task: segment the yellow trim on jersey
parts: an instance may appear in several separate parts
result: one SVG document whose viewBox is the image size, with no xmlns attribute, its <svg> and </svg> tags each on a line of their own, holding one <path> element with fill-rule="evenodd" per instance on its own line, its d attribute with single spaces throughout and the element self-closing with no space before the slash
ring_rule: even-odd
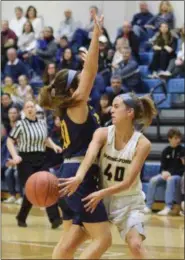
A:
<svg viewBox="0 0 185 260">
<path fill-rule="evenodd" d="M 71 142 L 67 126 L 65 120 L 62 120 L 61 123 L 61 132 L 63 140 L 63 149 L 69 148 L 68 147 L 71 143 Z"/>
</svg>

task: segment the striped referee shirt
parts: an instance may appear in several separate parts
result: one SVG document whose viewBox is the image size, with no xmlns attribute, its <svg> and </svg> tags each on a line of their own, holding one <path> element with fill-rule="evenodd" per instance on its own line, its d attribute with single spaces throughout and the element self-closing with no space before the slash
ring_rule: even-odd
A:
<svg viewBox="0 0 185 260">
<path fill-rule="evenodd" d="M 17 122 L 15 126 L 12 130 L 9 135 L 9 137 L 17 141 L 17 148 L 19 152 L 45 152 L 45 142 L 48 136 L 47 126 L 45 121 L 36 119 L 35 121 L 34 121 L 27 118 L 17 121 Z"/>
</svg>

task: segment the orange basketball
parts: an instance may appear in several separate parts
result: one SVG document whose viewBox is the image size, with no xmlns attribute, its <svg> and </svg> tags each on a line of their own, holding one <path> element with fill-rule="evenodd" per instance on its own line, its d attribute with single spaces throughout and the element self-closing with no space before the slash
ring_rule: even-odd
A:
<svg viewBox="0 0 185 260">
<path fill-rule="evenodd" d="M 50 173 L 45 171 L 39 171 L 41 172 L 37 172 L 30 176 L 26 183 L 25 189 L 25 193 L 28 199 L 34 206 L 41 207 L 48 207 L 54 204 L 58 201 L 59 197 L 58 186 L 58 181 L 57 177 Z"/>
</svg>

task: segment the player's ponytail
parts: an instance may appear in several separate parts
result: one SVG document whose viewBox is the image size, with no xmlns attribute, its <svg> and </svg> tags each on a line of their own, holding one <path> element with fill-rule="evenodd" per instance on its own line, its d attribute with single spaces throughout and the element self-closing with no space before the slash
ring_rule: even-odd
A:
<svg viewBox="0 0 185 260">
<path fill-rule="evenodd" d="M 139 121 L 145 126 L 143 127 L 148 127 L 152 122 L 153 118 L 157 115 L 157 111 L 153 100 L 151 99 L 149 95 L 146 95 L 139 98 L 140 103 L 141 101 L 141 105 L 140 109 L 141 109 L 140 115 L 137 119 L 137 111 L 135 115 L 135 120 Z"/>
</svg>

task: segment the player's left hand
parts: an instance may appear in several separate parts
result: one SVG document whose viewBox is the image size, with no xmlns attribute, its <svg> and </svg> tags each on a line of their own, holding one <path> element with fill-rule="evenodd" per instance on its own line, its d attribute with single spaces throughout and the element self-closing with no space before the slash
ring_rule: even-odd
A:
<svg viewBox="0 0 185 260">
<path fill-rule="evenodd" d="M 99 202 L 103 199 L 104 195 L 104 194 L 103 190 L 99 190 L 101 191 L 94 192 L 89 195 L 83 199 L 82 200 L 83 202 L 87 202 L 84 206 L 87 212 L 93 213 L 97 206 Z"/>
<path fill-rule="evenodd" d="M 53 148 L 53 149 L 55 152 L 56 153 L 62 153 L 62 151 L 63 151 L 61 147 L 57 145 L 56 144 Z"/>
<path fill-rule="evenodd" d="M 60 197 L 67 196 L 69 197 L 70 196 L 77 190 L 82 181 L 82 179 L 78 176 L 74 176 L 76 177 L 66 178 L 60 178 L 59 181 L 59 185 L 58 183 Z"/>
</svg>

